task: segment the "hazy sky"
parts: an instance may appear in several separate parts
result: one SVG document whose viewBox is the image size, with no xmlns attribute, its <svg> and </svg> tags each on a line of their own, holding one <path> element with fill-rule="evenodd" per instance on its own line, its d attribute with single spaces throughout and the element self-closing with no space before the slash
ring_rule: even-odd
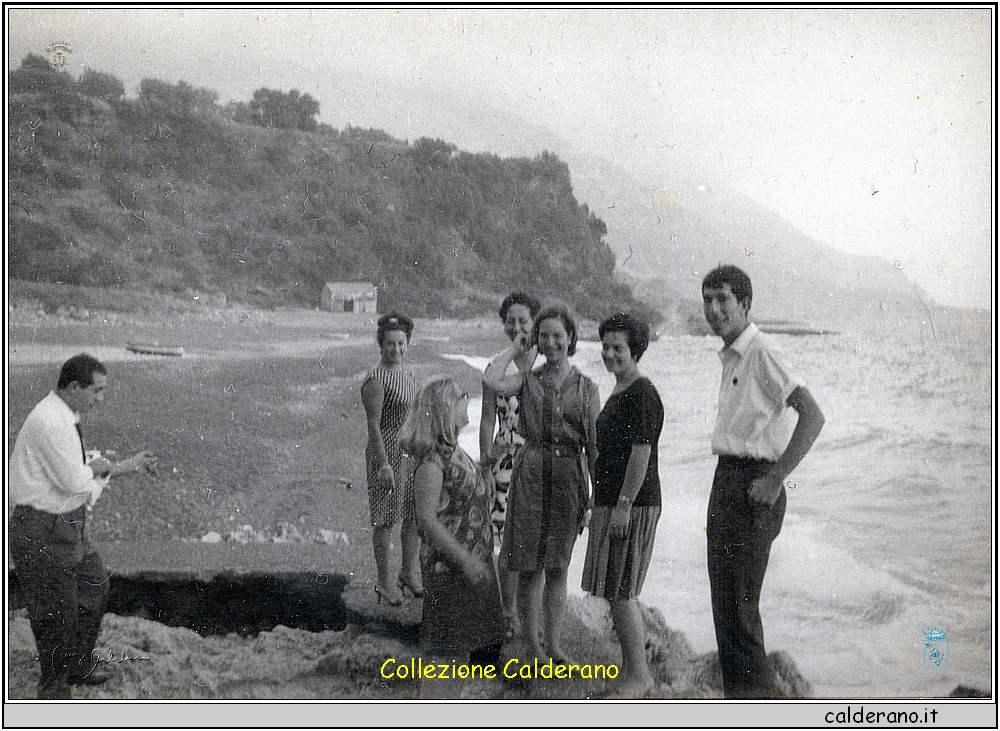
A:
<svg viewBox="0 0 1000 731">
<path fill-rule="evenodd" d="M 988 9 L 686 9 L 596 10 L 408 9 L 326 10 L 285 8 L 273 10 L 146 10 L 8 9 L 8 67 L 16 69 L 24 55 L 61 40 L 71 44 L 70 69 L 76 76 L 88 67 L 118 75 L 133 96 L 142 77 L 181 80 L 219 92 L 220 101 L 247 100 L 260 86 L 308 92 L 321 103 L 321 120 L 335 126 L 377 127 L 405 140 L 437 136 L 465 150 L 511 155 L 553 150 L 569 163 L 578 197 L 600 212 L 614 238 L 616 216 L 648 214 L 648 201 L 681 206 L 699 189 L 733 188 L 783 215 L 806 234 L 843 251 L 879 255 L 920 284 L 939 302 L 991 307 L 994 171 L 992 10 Z M 634 208 L 619 200 L 610 212 L 602 177 L 616 170 L 639 180 Z"/>
</svg>

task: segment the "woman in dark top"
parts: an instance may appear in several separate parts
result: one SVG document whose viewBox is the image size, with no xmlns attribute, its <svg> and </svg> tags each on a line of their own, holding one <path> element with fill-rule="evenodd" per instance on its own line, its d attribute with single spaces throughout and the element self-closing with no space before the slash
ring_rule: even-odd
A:
<svg viewBox="0 0 1000 731">
<path fill-rule="evenodd" d="M 653 384 L 639 372 L 638 363 L 648 344 L 648 326 L 625 313 L 609 317 L 598 327 L 602 343 L 602 358 L 608 371 L 615 375 L 616 384 L 597 420 L 594 509 L 589 528 L 589 537 L 582 584 L 584 590 L 609 600 L 612 616 L 622 649 L 623 672 L 619 692 L 626 697 L 640 697 L 653 683 L 646 659 L 642 618 L 637 602 L 652 554 L 656 526 L 661 510 L 657 447 L 664 416 L 662 403 Z"/>
</svg>

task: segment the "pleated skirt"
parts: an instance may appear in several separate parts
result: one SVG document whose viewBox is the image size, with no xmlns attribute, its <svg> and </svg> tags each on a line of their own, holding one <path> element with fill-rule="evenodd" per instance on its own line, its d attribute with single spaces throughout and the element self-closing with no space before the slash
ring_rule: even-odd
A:
<svg viewBox="0 0 1000 731">
<path fill-rule="evenodd" d="M 638 598 L 644 582 L 652 555 L 657 524 L 661 513 L 661 506 L 632 506 L 629 533 L 624 539 L 612 538 L 608 533 L 613 506 L 595 506 L 590 520 L 588 544 L 582 578 L 582 588 L 593 595 L 603 597 L 611 601 L 621 601 Z"/>
</svg>

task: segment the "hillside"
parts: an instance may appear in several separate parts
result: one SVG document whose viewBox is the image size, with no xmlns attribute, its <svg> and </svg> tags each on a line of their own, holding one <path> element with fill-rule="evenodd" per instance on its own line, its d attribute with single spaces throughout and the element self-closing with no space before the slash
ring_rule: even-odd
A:
<svg viewBox="0 0 1000 731">
<path fill-rule="evenodd" d="M 10 76 L 8 104 L 8 274 L 18 280 L 184 295 L 202 294 L 259 307 L 316 306 L 324 281 L 367 280 L 379 287 L 382 308 L 398 307 L 420 315 L 469 315 L 491 310 L 506 291 L 521 287 L 570 302 L 584 315 L 598 317 L 615 307 L 653 315 L 615 275 L 615 255 L 605 242 L 606 225 L 575 198 L 567 164 L 548 152 L 530 159 L 466 153 L 441 140 L 400 141 L 376 129 L 335 129 L 317 122 L 319 103 L 307 94 L 259 89 L 250 102 L 220 106 L 211 90 L 145 79 L 136 98 L 125 98 L 123 83 L 110 74 L 88 70 L 79 81 L 52 70 L 42 57 L 28 56 Z"/>
</svg>

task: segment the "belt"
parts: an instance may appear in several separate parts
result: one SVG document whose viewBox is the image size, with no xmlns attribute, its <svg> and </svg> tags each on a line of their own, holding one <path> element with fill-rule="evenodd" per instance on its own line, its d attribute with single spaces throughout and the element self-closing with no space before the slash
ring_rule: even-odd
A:
<svg viewBox="0 0 1000 731">
<path fill-rule="evenodd" d="M 69 522 L 73 522 L 86 516 L 86 506 L 81 506 L 71 511 L 64 513 L 53 513 L 35 508 L 31 506 L 22 504 L 15 507 L 13 512 L 15 516 L 18 514 L 29 518 L 40 519 L 49 519 L 62 518 Z"/>
<path fill-rule="evenodd" d="M 577 457 L 580 453 L 580 448 L 575 445 L 569 444 L 559 444 L 532 442 L 527 442 L 527 445 L 538 450 L 551 452 L 554 457 Z"/>
<path fill-rule="evenodd" d="M 727 468 L 742 469 L 755 466 L 773 465 L 776 461 L 764 459 L 759 459 L 747 456 L 719 455 L 719 465 Z"/>
</svg>

